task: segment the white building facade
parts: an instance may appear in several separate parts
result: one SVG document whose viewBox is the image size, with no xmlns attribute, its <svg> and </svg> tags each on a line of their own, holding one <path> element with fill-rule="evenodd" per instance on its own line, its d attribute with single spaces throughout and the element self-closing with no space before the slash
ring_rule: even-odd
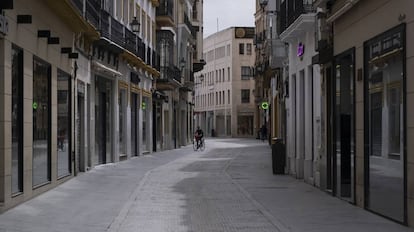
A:
<svg viewBox="0 0 414 232">
<path fill-rule="evenodd" d="M 285 82 L 288 86 L 286 96 L 286 142 L 287 172 L 312 184 L 319 185 L 320 174 L 318 168 L 319 147 L 321 146 L 321 82 L 319 66 L 312 63 L 312 57 L 316 55 L 314 33 L 316 13 L 310 8 L 306 12 L 297 17 L 295 21 L 285 27 L 280 36 L 281 40 L 289 44 L 288 55 L 288 65 L 284 72 Z M 312 3 L 309 4 L 303 3 L 302 7 L 311 7 Z M 288 5 L 281 4 L 282 9 Z"/>
</svg>

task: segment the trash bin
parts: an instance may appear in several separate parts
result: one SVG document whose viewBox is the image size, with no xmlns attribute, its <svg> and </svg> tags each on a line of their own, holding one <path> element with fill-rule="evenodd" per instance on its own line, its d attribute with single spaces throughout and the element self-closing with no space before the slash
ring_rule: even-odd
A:
<svg viewBox="0 0 414 232">
<path fill-rule="evenodd" d="M 283 140 L 280 138 L 272 138 L 272 146 L 271 144 L 272 152 L 272 166 L 273 174 L 284 174 L 285 168 L 286 157 L 285 150 L 285 145 L 283 144 Z"/>
</svg>

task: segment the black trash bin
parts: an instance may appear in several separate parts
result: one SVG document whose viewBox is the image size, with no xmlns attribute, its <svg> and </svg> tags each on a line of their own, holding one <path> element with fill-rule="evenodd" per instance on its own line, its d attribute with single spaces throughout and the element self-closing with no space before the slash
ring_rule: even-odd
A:
<svg viewBox="0 0 414 232">
<path fill-rule="evenodd" d="M 272 138 L 272 147 L 271 145 L 272 151 L 272 166 L 273 174 L 284 174 L 285 168 L 286 157 L 285 150 L 285 146 L 283 143 L 282 139 L 278 138 Z"/>
</svg>

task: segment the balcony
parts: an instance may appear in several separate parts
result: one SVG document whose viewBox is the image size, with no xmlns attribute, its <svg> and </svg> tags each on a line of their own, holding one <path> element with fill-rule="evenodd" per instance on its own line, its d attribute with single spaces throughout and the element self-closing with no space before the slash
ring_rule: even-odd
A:
<svg viewBox="0 0 414 232">
<path fill-rule="evenodd" d="M 99 34 L 96 29 L 84 16 L 85 6 L 82 0 L 63 0 L 59 1 L 53 0 L 43 0 L 48 6 L 52 11 L 54 11 L 71 30 L 76 33 L 81 33 L 87 37 L 88 39 L 93 40 L 99 39 Z"/>
<path fill-rule="evenodd" d="M 161 78 L 157 79 L 156 78 L 156 82 L 157 90 L 173 90 L 177 88 L 179 88 L 183 86 L 181 82 L 181 70 L 174 66 L 171 65 L 169 66 L 160 67 Z"/>
<path fill-rule="evenodd" d="M 131 53 L 136 54 L 137 50 L 137 41 L 136 34 L 129 30 L 130 29 L 125 28 L 125 49 L 126 49 L 131 52 Z"/>
<path fill-rule="evenodd" d="M 160 27 L 164 26 L 169 27 L 174 27 L 175 25 L 174 20 L 174 16 L 173 12 L 174 6 L 173 0 L 160 0 L 160 3 L 157 9 L 156 10 L 156 19 L 157 23 Z"/>
<path fill-rule="evenodd" d="M 90 23 L 97 29 L 99 28 L 99 23 L 101 6 L 101 2 L 98 0 L 86 0 L 86 5 L 85 16 L 86 20 Z"/>
<path fill-rule="evenodd" d="M 305 31 L 309 30 L 310 27 L 312 30 L 315 22 L 316 9 L 313 6 L 311 0 L 299 0 L 294 1 L 292 0 L 288 0 L 281 3 L 280 18 L 280 26 L 279 30 L 281 33 L 280 37 L 282 38 L 282 41 L 287 41 L 298 36 Z"/>
</svg>

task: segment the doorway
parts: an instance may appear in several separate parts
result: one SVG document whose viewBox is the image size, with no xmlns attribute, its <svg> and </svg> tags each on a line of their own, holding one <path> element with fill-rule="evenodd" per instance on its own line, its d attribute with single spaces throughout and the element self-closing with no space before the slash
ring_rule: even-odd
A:
<svg viewBox="0 0 414 232">
<path fill-rule="evenodd" d="M 335 65 L 332 90 L 334 90 L 331 94 L 333 115 L 332 151 L 334 178 L 334 194 L 338 197 L 348 201 L 354 203 L 354 198 L 355 183 L 354 179 L 355 171 L 355 167 L 354 163 L 355 159 L 355 107 L 354 56 L 354 49 L 351 49 L 335 57 Z"/>
</svg>

